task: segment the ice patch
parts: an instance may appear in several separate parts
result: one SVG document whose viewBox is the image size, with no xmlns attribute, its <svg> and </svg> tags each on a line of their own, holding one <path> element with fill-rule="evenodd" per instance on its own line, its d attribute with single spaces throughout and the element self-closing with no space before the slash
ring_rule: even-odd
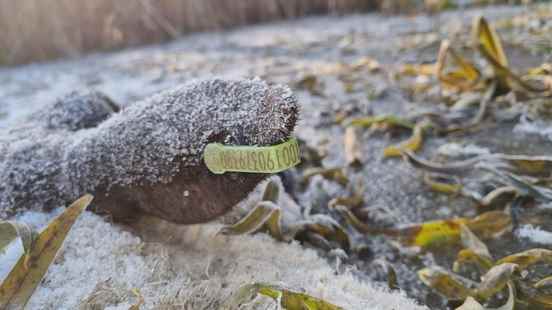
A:
<svg viewBox="0 0 552 310">
<path fill-rule="evenodd" d="M 533 242 L 545 245 L 552 245 L 552 232 L 546 231 L 534 226 L 530 225 L 524 225 L 518 229 L 516 233 L 519 238 L 525 238 L 529 239 Z"/>
</svg>

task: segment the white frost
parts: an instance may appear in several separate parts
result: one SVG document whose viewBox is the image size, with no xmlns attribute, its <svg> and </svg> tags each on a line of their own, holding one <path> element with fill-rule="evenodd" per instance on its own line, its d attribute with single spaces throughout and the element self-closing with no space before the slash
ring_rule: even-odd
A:
<svg viewBox="0 0 552 310">
<path fill-rule="evenodd" d="M 552 245 L 552 232 L 546 231 L 541 229 L 541 228 L 530 225 L 524 225 L 517 230 L 517 236 L 520 238 L 525 238 L 529 239 L 533 242 L 545 245 Z"/>
</svg>

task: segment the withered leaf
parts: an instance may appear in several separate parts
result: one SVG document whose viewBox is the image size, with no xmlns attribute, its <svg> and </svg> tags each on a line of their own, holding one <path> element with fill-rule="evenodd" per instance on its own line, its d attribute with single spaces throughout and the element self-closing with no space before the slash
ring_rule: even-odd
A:
<svg viewBox="0 0 552 310">
<path fill-rule="evenodd" d="M 518 265 L 511 263 L 503 263 L 495 266 L 490 269 L 486 274 L 482 276 L 482 280 L 478 287 L 476 291 L 477 295 L 478 296 L 484 299 L 487 299 L 502 290 L 512 278 L 514 274 L 519 271 Z"/>
<path fill-rule="evenodd" d="M 93 197 L 88 194 L 80 198 L 68 207 L 62 213 L 49 223 L 47 227 L 40 233 L 34 242 L 29 255 L 22 255 L 0 286 L 0 309 L 19 309 L 23 308 L 42 279 L 56 255 L 71 228 L 79 216 L 91 202 Z"/>
<path fill-rule="evenodd" d="M 350 126 L 353 126 L 369 128 L 375 125 L 385 125 L 391 127 L 400 127 L 409 129 L 413 129 L 415 126 L 415 124 L 405 119 L 400 118 L 392 115 L 381 115 L 379 116 L 374 116 L 364 117 L 352 119 L 349 123 Z"/>
<path fill-rule="evenodd" d="M 548 276 L 540 280 L 534 284 L 534 287 L 539 289 L 542 288 L 547 288 L 552 287 L 552 276 Z"/>
<path fill-rule="evenodd" d="M 461 240 L 462 244 L 466 249 L 470 249 L 479 256 L 483 258 L 488 261 L 492 261 L 493 259 L 486 245 L 465 225 L 461 224 L 460 226 L 461 230 Z"/>
<path fill-rule="evenodd" d="M 38 234 L 35 230 L 25 223 L 21 223 L 12 221 L 0 221 L 0 253 L 4 250 L 6 246 L 12 242 L 15 238 L 19 237 L 21 240 L 25 254 L 28 255 L 32 248 L 34 242 Z"/>
<path fill-rule="evenodd" d="M 418 272 L 418 276 L 422 282 L 450 300 L 462 300 L 474 293 L 470 286 L 475 285 L 472 281 L 452 273 L 440 267 L 436 266 L 434 267 L 424 268 Z"/>
<path fill-rule="evenodd" d="M 422 147 L 424 131 L 430 126 L 430 123 L 423 121 L 416 124 L 413 130 L 412 136 L 398 145 L 386 147 L 384 150 L 384 157 L 391 157 L 402 156 L 402 153 L 406 151 L 416 152 Z"/>
<path fill-rule="evenodd" d="M 506 303 L 498 308 L 487 308 L 481 305 L 477 300 L 470 296 L 468 296 L 464 303 L 459 307 L 455 310 L 514 310 L 516 298 L 515 300 L 515 290 L 514 285 L 510 282 L 508 282 L 509 295 Z"/>
<path fill-rule="evenodd" d="M 539 263 L 543 263 L 552 264 L 552 250 L 536 248 L 507 256 L 499 260 L 498 260 L 497 264 L 509 263 L 513 263 L 519 266 L 519 268 L 523 270 L 532 265 Z"/>
<path fill-rule="evenodd" d="M 232 296 L 222 307 L 227 310 L 239 308 L 242 305 L 248 303 L 258 295 L 263 295 L 271 298 L 278 303 L 278 306 L 290 310 L 343 310 L 343 308 L 330 303 L 326 301 L 309 295 L 304 293 L 298 292 L 276 285 L 265 283 L 253 283 L 242 286 L 237 293 Z"/>
<path fill-rule="evenodd" d="M 311 178 L 316 175 L 320 175 L 328 180 L 334 181 L 344 186 L 349 182 L 348 178 L 343 171 L 343 168 L 339 167 L 335 167 L 333 168 L 312 168 L 306 169 L 303 175 L 303 182 L 307 182 Z"/>
<path fill-rule="evenodd" d="M 229 226 L 225 226 L 221 228 L 217 234 L 232 235 L 238 235 L 250 233 L 254 232 L 258 230 L 270 219 L 272 215 L 280 209 L 277 205 L 270 201 L 261 201 L 243 218 L 235 224 Z"/>
</svg>

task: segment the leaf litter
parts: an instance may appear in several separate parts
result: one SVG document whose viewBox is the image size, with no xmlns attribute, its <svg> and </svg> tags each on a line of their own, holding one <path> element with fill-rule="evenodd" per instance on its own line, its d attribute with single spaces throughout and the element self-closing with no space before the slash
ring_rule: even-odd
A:
<svg viewBox="0 0 552 310">
<path fill-rule="evenodd" d="M 294 239 L 327 252 L 342 248 L 350 256 L 356 256 L 364 250 L 363 236 L 384 238 L 392 246 L 404 253 L 434 252 L 436 256 L 445 248 L 457 251 L 458 255 L 450 261 L 453 272 L 436 265 L 430 265 L 417 272 L 421 281 L 457 305 L 457 309 L 513 309 L 515 305 L 528 309 L 552 306 L 546 292 L 539 292 L 537 288 L 548 288 L 552 282 L 547 276 L 537 279 L 521 272 L 534 264 L 551 265 L 546 249 L 531 249 L 497 259 L 494 247 L 489 248 L 482 239 L 494 244 L 517 228 L 522 202 L 549 203 L 552 198 L 551 179 L 552 157 L 494 152 L 450 158 L 441 154 L 430 160 L 420 157 L 415 153 L 429 153 L 421 147 L 428 143 L 433 148 L 432 137 L 476 135 L 494 122 L 512 119 L 512 115 L 505 116 L 500 103 L 507 98 L 515 98 L 507 112 L 522 117 L 526 112 L 525 101 L 541 104 L 539 100 L 552 97 L 552 85 L 547 84 L 550 69 L 546 64 L 529 70 L 525 76 L 514 73 L 498 32 L 485 18 L 478 16 L 473 19 L 470 46 L 454 47 L 450 40 L 442 40 L 435 64 L 403 64 L 393 76 L 398 81 L 410 79 L 410 90 L 413 94 L 429 92 L 436 86 L 445 107 L 429 107 L 404 115 L 387 114 L 349 117 L 337 110 L 336 123 L 346 128 L 343 138 L 344 164 L 326 167 L 327 160 L 307 161 L 299 169 L 299 178 L 304 190 L 316 175 L 341 187 L 347 194 L 333 197 L 326 205 L 302 208 L 290 222 L 280 221 L 286 210 L 281 210 L 274 201 L 260 201 L 249 214 L 233 225 L 226 227 L 221 231 L 232 231 L 249 221 L 249 229 L 241 229 L 239 233 L 265 231 L 276 239 L 288 242 Z M 422 172 L 420 180 L 429 190 L 450 196 L 449 201 L 460 198 L 471 201 L 479 215 L 468 217 L 455 217 L 405 225 L 387 225 L 370 222 L 370 214 L 365 207 L 371 203 L 357 194 L 351 179 L 351 169 L 363 166 L 362 142 L 366 137 L 363 131 L 373 134 L 381 131 L 396 135 L 409 130 L 412 137 L 383 149 L 382 158 L 401 157 L 414 168 Z M 351 66 L 343 65 L 334 70 L 309 75 L 298 81 L 298 87 L 318 96 L 327 94 L 321 76 L 339 75 L 346 92 L 354 92 L 359 79 Z M 396 288 L 396 274 L 391 264 L 386 266 L 388 286 Z M 530 223 L 535 220 L 535 212 L 529 212 L 521 221 Z M 385 74 L 386 69 L 373 65 L 372 73 Z M 473 50 L 464 55 L 465 48 Z M 314 149 L 313 153 L 325 153 Z M 473 278 L 474 272 L 480 278 Z M 408 248 L 416 250 L 404 252 Z"/>
</svg>

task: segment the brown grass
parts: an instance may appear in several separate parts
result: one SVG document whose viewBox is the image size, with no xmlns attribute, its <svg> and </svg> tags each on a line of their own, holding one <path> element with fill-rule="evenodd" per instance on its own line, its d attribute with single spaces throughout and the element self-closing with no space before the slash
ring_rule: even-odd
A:
<svg viewBox="0 0 552 310">
<path fill-rule="evenodd" d="M 123 0 L 0 0 L 0 64 L 16 64 L 65 56 L 75 56 L 91 50 L 105 50 L 146 43 L 160 42 L 189 32 L 218 29 L 234 26 L 319 13 L 338 12 L 345 12 L 353 10 L 363 11 L 375 8 L 378 1 L 374 0 Z"/>
<path fill-rule="evenodd" d="M 197 31 L 225 29 L 229 27 L 274 20 L 294 18 L 310 14 L 342 13 L 356 11 L 380 10 L 391 13 L 402 12 L 411 12 L 415 9 L 438 7 L 451 2 L 447 0 L 0 0 L 0 65 L 12 65 L 69 56 L 77 56 L 88 51 L 113 49 L 141 44 L 159 42 L 174 38 L 183 34 Z M 533 2 L 529 0 L 474 0 L 475 3 L 516 2 Z"/>
</svg>

